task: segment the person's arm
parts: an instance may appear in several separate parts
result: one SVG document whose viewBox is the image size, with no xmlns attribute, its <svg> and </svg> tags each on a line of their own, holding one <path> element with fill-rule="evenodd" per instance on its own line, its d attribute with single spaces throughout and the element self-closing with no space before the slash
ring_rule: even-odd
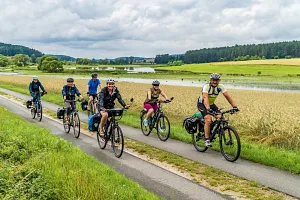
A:
<svg viewBox="0 0 300 200">
<path fill-rule="evenodd" d="M 75 87 L 75 93 L 79 98 L 80 100 L 84 98 L 83 97 L 76 86 Z"/>
<path fill-rule="evenodd" d="M 62 90 L 63 99 L 66 100 L 66 96 L 65 85 Z"/>
<path fill-rule="evenodd" d="M 40 82 L 40 87 L 44 93 L 46 92 L 42 84 Z"/>
<path fill-rule="evenodd" d="M 30 83 L 29 88 L 30 93 L 32 93 L 32 83 Z"/>
<path fill-rule="evenodd" d="M 100 112 L 103 107 L 104 109 L 104 90 L 103 88 L 99 94 L 98 107 L 98 109 Z"/>
<path fill-rule="evenodd" d="M 87 87 L 87 93 L 89 93 L 90 81 L 89 79 Z"/>
<path fill-rule="evenodd" d="M 161 94 L 167 101 L 168 99 L 168 98 L 166 94 L 166 92 L 165 94 L 162 90 L 161 93 Z"/>
<path fill-rule="evenodd" d="M 210 109 L 209 98 L 208 97 L 208 93 L 204 92 L 202 93 L 203 97 L 203 101 L 206 108 L 206 109 Z"/>
<path fill-rule="evenodd" d="M 223 93 L 224 96 L 231 105 L 232 107 L 236 107 L 237 105 L 236 104 L 229 94 L 227 90 L 226 92 Z"/>
<path fill-rule="evenodd" d="M 99 88 L 101 92 L 102 86 L 101 88 L 101 83 L 100 79 L 98 79 L 99 81 Z"/>
</svg>

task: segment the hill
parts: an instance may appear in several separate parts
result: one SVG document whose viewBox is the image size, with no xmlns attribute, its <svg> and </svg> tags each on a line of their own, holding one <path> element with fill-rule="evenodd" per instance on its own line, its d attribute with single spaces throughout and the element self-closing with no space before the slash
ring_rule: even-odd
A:
<svg viewBox="0 0 300 200">
<path fill-rule="evenodd" d="M 43 53 L 37 50 L 27 47 L 20 45 L 16 45 L 1 43 L 0 41 L 0 54 L 7 56 L 13 56 L 17 54 L 24 54 L 30 56 L 34 55 L 33 54 L 37 57 L 39 57 L 43 56 Z"/>
</svg>

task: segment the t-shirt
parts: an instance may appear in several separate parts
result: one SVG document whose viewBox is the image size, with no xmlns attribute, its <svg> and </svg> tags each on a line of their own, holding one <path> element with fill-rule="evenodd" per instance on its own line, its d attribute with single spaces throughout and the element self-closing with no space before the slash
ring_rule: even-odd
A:
<svg viewBox="0 0 300 200">
<path fill-rule="evenodd" d="M 151 92 L 151 100 L 155 100 L 159 98 L 159 94 L 160 95 L 162 91 L 159 89 L 158 88 L 157 93 L 154 93 L 154 89 L 153 88 L 149 88 L 151 89 L 147 90 Z M 149 98 L 148 100 L 148 92 L 147 95 L 145 102 L 148 102 Z"/>
<path fill-rule="evenodd" d="M 99 79 L 96 79 L 96 81 L 93 81 L 93 79 L 90 79 L 88 83 L 89 87 L 89 91 L 87 91 L 91 94 L 97 94 L 97 91 L 98 87 L 101 83 Z"/>
<path fill-rule="evenodd" d="M 203 86 L 202 90 L 202 94 L 199 98 L 199 103 L 204 103 L 203 93 L 208 93 L 208 97 L 209 103 L 210 105 L 214 104 L 215 101 L 220 92 L 225 93 L 227 91 L 224 86 L 223 84 L 219 84 L 215 87 L 214 87 L 209 84 L 207 84 Z"/>
</svg>

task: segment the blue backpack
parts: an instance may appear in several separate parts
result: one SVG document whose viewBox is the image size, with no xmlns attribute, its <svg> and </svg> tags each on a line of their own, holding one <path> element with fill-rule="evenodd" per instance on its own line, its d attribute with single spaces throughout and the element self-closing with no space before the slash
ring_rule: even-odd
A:
<svg viewBox="0 0 300 200">
<path fill-rule="evenodd" d="M 93 114 L 95 115 L 91 115 L 88 120 L 88 129 L 93 132 L 97 131 L 100 123 L 101 118 L 102 117 L 97 114 Z"/>
</svg>

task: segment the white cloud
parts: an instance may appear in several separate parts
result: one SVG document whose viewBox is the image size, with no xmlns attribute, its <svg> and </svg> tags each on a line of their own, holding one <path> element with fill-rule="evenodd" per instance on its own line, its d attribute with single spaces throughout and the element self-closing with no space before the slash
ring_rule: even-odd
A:
<svg viewBox="0 0 300 200">
<path fill-rule="evenodd" d="M 99 58 L 125 56 L 152 56 L 163 53 L 183 53 L 187 50 L 228 45 L 300 39 L 300 28 L 297 20 L 300 16 L 300 2 L 295 0 L 173 0 L 87 0 L 4 0 L 1 5 L 0 20 L 0 41 L 10 43 L 27 45 L 46 53 L 65 54 L 77 57 Z"/>
</svg>

